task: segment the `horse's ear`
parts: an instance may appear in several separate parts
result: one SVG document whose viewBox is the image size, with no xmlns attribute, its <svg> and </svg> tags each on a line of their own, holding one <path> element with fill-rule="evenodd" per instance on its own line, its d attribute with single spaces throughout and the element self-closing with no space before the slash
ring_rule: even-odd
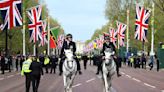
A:
<svg viewBox="0 0 164 92">
<path fill-rule="evenodd" d="M 112 54 L 114 55 L 115 53 L 113 50 Z"/>
<path fill-rule="evenodd" d="M 108 52 L 104 51 L 105 55 L 106 55 L 106 53 Z"/>
<path fill-rule="evenodd" d="M 65 54 L 67 50 L 65 48 L 64 50 Z"/>
</svg>

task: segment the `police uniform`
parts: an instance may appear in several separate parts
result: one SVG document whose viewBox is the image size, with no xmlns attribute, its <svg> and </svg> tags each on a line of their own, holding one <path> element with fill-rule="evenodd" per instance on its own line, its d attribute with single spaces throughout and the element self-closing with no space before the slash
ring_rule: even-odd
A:
<svg viewBox="0 0 164 92">
<path fill-rule="evenodd" d="M 114 44 L 111 42 L 106 42 L 103 44 L 103 48 L 101 53 L 103 53 L 103 57 L 105 55 L 104 51 L 109 48 L 116 53 L 116 50 Z M 117 75 L 118 77 L 122 75 L 119 74 L 119 65 L 118 58 L 114 58 L 115 64 L 116 62 L 116 67 Z M 107 39 L 108 39 L 108 38 L 107 37 Z"/>
<path fill-rule="evenodd" d="M 84 69 L 88 68 L 87 67 L 87 64 L 88 58 L 85 54 L 83 57 L 84 65 Z"/>
<path fill-rule="evenodd" d="M 59 64 L 60 76 L 63 71 L 62 70 L 63 61 L 64 61 L 66 57 L 65 56 L 64 49 L 71 49 L 73 52 L 74 57 L 75 55 L 75 59 L 77 63 L 77 69 L 79 72 L 80 73 L 81 73 L 80 69 L 81 70 L 79 61 L 78 60 L 75 54 L 76 50 L 76 46 L 75 42 L 71 41 L 69 43 L 66 41 L 64 41 L 63 46 L 61 50 L 61 52 L 60 56 L 61 60 Z"/>
<path fill-rule="evenodd" d="M 56 68 L 58 60 L 57 56 L 53 55 L 53 57 L 52 55 L 50 60 L 51 64 L 51 72 L 50 72 L 51 74 L 54 70 L 54 75 L 56 72 Z"/>
<path fill-rule="evenodd" d="M 50 62 L 49 56 L 48 58 L 47 56 L 44 61 L 45 69 L 46 69 L 46 73 L 48 73 L 48 66 Z"/>
<path fill-rule="evenodd" d="M 30 70 L 32 70 L 31 75 L 32 84 L 33 88 L 33 92 L 38 92 L 38 89 L 40 81 L 41 75 L 43 75 L 42 65 L 39 61 L 39 59 L 35 59 L 35 61 L 34 59 L 30 66 Z"/>
<path fill-rule="evenodd" d="M 4 73 L 5 69 L 5 57 L 3 55 L 1 58 L 1 70 L 3 75 L 5 72 Z"/>
<path fill-rule="evenodd" d="M 29 92 L 31 81 L 31 77 L 30 72 L 31 74 L 30 66 L 32 62 L 32 60 L 30 58 L 25 61 L 23 63 L 21 74 L 21 75 L 25 75 L 26 81 L 25 79 L 26 87 L 26 92 Z"/>
</svg>

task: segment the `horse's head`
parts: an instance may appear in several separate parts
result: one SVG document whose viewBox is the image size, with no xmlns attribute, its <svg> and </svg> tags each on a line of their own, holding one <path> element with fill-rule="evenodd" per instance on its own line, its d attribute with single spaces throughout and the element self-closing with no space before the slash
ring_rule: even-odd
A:
<svg viewBox="0 0 164 92">
<path fill-rule="evenodd" d="M 116 54 L 115 53 L 114 50 L 113 52 L 110 48 L 104 51 L 105 55 L 105 59 L 106 63 L 110 63 L 108 62 L 112 59 L 112 55 Z"/>
<path fill-rule="evenodd" d="M 73 53 L 71 49 L 65 49 L 64 51 L 66 56 L 68 60 L 72 60 L 73 58 Z"/>
</svg>

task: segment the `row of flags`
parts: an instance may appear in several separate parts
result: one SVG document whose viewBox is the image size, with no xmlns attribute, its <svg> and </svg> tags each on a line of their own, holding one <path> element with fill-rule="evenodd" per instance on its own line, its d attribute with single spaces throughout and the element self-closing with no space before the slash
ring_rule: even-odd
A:
<svg viewBox="0 0 164 92">
<path fill-rule="evenodd" d="M 127 26 L 127 25 L 118 21 L 117 22 L 117 30 L 113 29 L 115 28 L 111 28 L 110 27 L 109 32 L 105 33 L 102 34 L 104 35 L 99 35 L 99 38 L 97 38 L 88 44 L 84 47 L 84 52 L 88 52 L 93 50 L 95 48 L 101 49 L 104 42 L 103 38 L 105 37 L 103 36 L 108 36 L 110 37 L 110 41 L 113 43 L 116 48 L 117 48 L 116 42 L 118 41 L 118 45 L 121 46 L 125 46 L 125 42 L 124 44 L 125 38 L 125 33 Z M 135 27 L 135 31 L 134 38 L 141 41 L 146 42 L 147 42 L 146 35 L 147 37 L 148 25 L 148 21 L 150 16 L 150 12 L 152 11 L 145 9 L 146 8 L 139 6 L 137 3 L 136 8 L 136 16 Z"/>
<path fill-rule="evenodd" d="M 46 20 L 42 20 L 42 7 L 41 5 L 37 5 L 27 10 L 26 12 L 29 19 L 28 28 L 30 32 L 30 42 L 37 43 L 35 42 L 39 41 L 39 46 L 43 46 L 48 43 L 48 37 L 47 18 Z M 23 22 L 22 15 L 22 0 L 0 0 L 0 13 L 2 17 L 3 22 L 4 23 L 0 24 L 0 30 L 6 30 L 10 29 L 14 27 L 22 26 Z M 57 27 L 50 29 L 50 48 L 56 48 L 58 45 L 58 48 L 61 48 L 64 40 L 64 36 L 63 34 L 59 35 L 60 27 Z M 57 45 L 55 44 L 58 43 Z"/>
</svg>

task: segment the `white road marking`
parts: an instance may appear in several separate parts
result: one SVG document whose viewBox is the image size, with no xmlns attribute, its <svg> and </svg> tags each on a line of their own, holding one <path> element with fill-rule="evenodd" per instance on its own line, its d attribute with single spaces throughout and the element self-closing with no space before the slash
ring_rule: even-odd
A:
<svg viewBox="0 0 164 92">
<path fill-rule="evenodd" d="M 121 72 L 121 74 L 126 74 L 123 72 Z"/>
<path fill-rule="evenodd" d="M 4 78 L 0 78 L 0 80 L 4 80 Z"/>
<path fill-rule="evenodd" d="M 78 84 L 77 84 L 73 86 L 72 87 L 72 88 L 77 87 L 83 84 L 80 83 Z"/>
<path fill-rule="evenodd" d="M 133 78 L 132 79 L 138 82 L 141 82 L 139 79 Z"/>
<path fill-rule="evenodd" d="M 129 75 L 125 75 L 129 78 L 133 78 Z"/>
<path fill-rule="evenodd" d="M 7 78 L 10 78 L 14 76 L 15 75 L 11 75 L 7 76 Z"/>
<path fill-rule="evenodd" d="M 161 92 L 164 92 L 164 90 L 161 90 Z"/>
<path fill-rule="evenodd" d="M 92 78 L 92 79 L 85 81 L 88 83 L 95 80 L 95 78 Z"/>
<path fill-rule="evenodd" d="M 146 83 L 143 84 L 152 88 L 156 88 L 156 87 Z"/>
</svg>

